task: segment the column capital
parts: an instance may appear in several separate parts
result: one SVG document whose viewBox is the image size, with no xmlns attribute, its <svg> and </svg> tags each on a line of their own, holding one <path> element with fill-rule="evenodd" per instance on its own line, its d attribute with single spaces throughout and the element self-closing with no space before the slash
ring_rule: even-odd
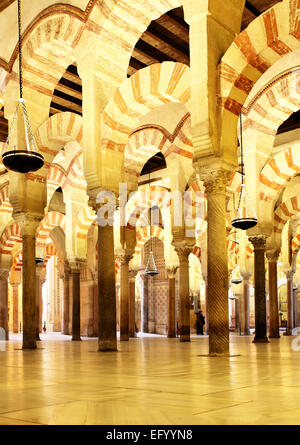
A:
<svg viewBox="0 0 300 445">
<path fill-rule="evenodd" d="M 241 274 L 243 281 L 249 281 L 252 275 L 252 273 L 250 272 L 241 272 Z"/>
<path fill-rule="evenodd" d="M 137 268 L 130 268 L 129 271 L 129 279 L 133 281 L 133 279 L 134 281 L 139 271 L 139 269 Z"/>
<path fill-rule="evenodd" d="M 81 269 L 85 263 L 85 259 L 81 258 L 72 258 L 74 259 L 69 259 L 68 264 L 69 262 L 69 267 L 70 273 L 80 273 Z"/>
<path fill-rule="evenodd" d="M 269 262 L 276 262 L 278 261 L 279 253 L 280 255 L 280 250 L 271 249 L 266 251 L 266 256 Z"/>
<path fill-rule="evenodd" d="M 257 235 L 253 236 L 247 237 L 252 244 L 255 250 L 265 250 L 267 237 L 266 235 Z"/>
<path fill-rule="evenodd" d="M 44 264 L 43 266 L 43 262 L 42 264 L 37 264 L 36 267 L 36 276 L 40 277 L 41 274 L 43 270 Z"/>
<path fill-rule="evenodd" d="M 285 273 L 287 280 L 292 280 L 294 275 L 294 270 L 292 269 L 288 269 L 290 270 L 286 270 Z"/>
<path fill-rule="evenodd" d="M 172 265 L 174 266 L 166 266 L 166 269 L 168 276 L 169 279 L 173 279 L 175 278 L 178 267 L 179 266 Z"/>
<path fill-rule="evenodd" d="M 120 250 L 117 250 L 115 254 L 115 259 L 119 261 L 122 264 L 129 264 L 130 260 L 132 259 L 133 255 L 132 253 L 125 250 L 124 251 Z"/>
<path fill-rule="evenodd" d="M 192 253 L 193 249 L 193 247 L 189 245 L 185 242 L 174 242 L 172 243 L 177 254 L 180 260 L 184 259 L 188 259 L 189 254 Z"/>
<path fill-rule="evenodd" d="M 22 235 L 28 235 L 35 236 L 36 232 L 36 230 L 40 222 L 43 218 L 43 215 L 36 215 L 24 213 L 19 213 L 17 214 L 13 214 L 13 217 L 17 222 L 21 229 Z"/>
<path fill-rule="evenodd" d="M 202 167 L 199 172 L 200 177 L 203 182 L 207 194 L 215 194 L 226 193 L 226 188 L 230 179 L 232 172 L 224 168 L 220 167 L 213 170 L 207 165 Z"/>
</svg>

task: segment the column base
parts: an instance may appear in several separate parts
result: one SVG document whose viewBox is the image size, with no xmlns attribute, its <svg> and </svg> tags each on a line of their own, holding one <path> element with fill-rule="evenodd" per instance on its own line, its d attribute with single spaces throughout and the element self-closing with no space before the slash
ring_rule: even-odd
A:
<svg viewBox="0 0 300 445">
<path fill-rule="evenodd" d="M 283 335 L 286 336 L 292 336 L 292 331 L 286 331 L 288 332 L 284 332 Z"/>
<path fill-rule="evenodd" d="M 129 341 L 129 335 L 122 334 L 121 336 L 120 334 L 120 341 Z"/>
<path fill-rule="evenodd" d="M 117 344 L 116 340 L 99 340 L 98 347 L 98 351 L 104 352 L 107 351 L 107 352 L 112 351 L 117 351 Z"/>
<path fill-rule="evenodd" d="M 176 338 L 176 336 L 175 331 L 174 333 L 170 333 L 166 336 L 169 338 Z"/>
<path fill-rule="evenodd" d="M 243 334 L 245 336 L 250 336 L 251 334 L 250 330 L 246 330 L 248 331 L 244 331 Z"/>
<path fill-rule="evenodd" d="M 28 342 L 23 342 L 22 347 L 22 349 L 37 349 L 36 341 L 26 341 Z"/>
<path fill-rule="evenodd" d="M 268 343 L 269 341 L 267 337 L 254 337 L 253 341 L 251 342 L 254 343 Z"/>
<path fill-rule="evenodd" d="M 230 357 L 230 353 L 229 352 L 219 353 L 215 352 L 211 352 L 207 355 L 210 357 Z"/>
<path fill-rule="evenodd" d="M 273 338 L 271 339 L 275 338 L 279 338 L 282 337 L 278 334 L 273 334 L 275 335 L 269 335 L 269 338 Z"/>
<path fill-rule="evenodd" d="M 180 342 L 190 342 L 190 336 L 188 335 L 181 335 L 180 338 Z"/>
<path fill-rule="evenodd" d="M 73 336 L 72 337 L 72 341 L 81 341 L 81 340 L 80 336 L 75 335 Z"/>
</svg>

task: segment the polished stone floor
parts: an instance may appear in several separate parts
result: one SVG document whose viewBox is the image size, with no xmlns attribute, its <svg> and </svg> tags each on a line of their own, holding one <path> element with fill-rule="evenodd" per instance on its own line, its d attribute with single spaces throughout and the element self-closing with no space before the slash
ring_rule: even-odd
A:
<svg viewBox="0 0 300 445">
<path fill-rule="evenodd" d="M 193 337 L 191 343 L 181 343 L 176 339 L 148 336 L 120 343 L 118 352 L 98 353 L 96 339 L 71 342 L 70 338 L 57 334 L 45 334 L 36 351 L 21 351 L 20 336 L 11 336 L 12 342 L 0 344 L 0 425 L 33 424 L 112 424 L 191 425 L 198 424 L 217 425 L 240 424 L 300 424 L 300 352 L 292 350 L 292 342 L 296 337 L 283 337 L 273 340 L 268 344 L 251 344 L 252 337 L 231 336 L 231 358 L 208 357 L 208 337 Z"/>
</svg>

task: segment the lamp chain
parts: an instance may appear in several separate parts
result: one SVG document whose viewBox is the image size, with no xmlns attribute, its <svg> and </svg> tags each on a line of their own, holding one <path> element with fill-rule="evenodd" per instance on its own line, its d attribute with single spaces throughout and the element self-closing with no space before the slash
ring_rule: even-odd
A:
<svg viewBox="0 0 300 445">
<path fill-rule="evenodd" d="M 240 134 L 241 152 L 241 170 L 242 180 L 242 184 L 244 184 L 244 167 L 243 150 L 243 144 L 242 127 L 242 113 L 240 113 Z"/>
<path fill-rule="evenodd" d="M 20 96 L 21 100 L 23 98 L 23 94 L 22 77 L 22 45 L 21 26 L 21 0 L 18 0 L 18 37 L 19 57 L 19 80 Z"/>
</svg>

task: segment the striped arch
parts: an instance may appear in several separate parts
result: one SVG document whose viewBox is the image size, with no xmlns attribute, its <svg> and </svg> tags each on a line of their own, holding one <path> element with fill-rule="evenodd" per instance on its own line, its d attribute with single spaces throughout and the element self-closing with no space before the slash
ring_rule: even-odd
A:
<svg viewBox="0 0 300 445">
<path fill-rule="evenodd" d="M 160 186 L 150 186 L 150 191 L 149 189 L 143 190 L 138 190 L 129 200 L 126 206 L 126 222 L 129 227 L 136 227 L 139 221 L 143 219 L 147 213 L 150 207 L 157 205 L 162 213 L 162 219 L 163 217 L 163 213 L 168 211 L 170 207 L 170 195 L 169 191 L 165 188 Z"/>
<path fill-rule="evenodd" d="M 52 161 L 61 148 L 69 142 L 75 141 L 81 144 L 82 140 L 82 117 L 72 112 L 63 112 L 61 113 L 57 113 L 50 117 L 39 127 L 34 136 L 37 144 L 41 153 L 43 153 L 45 159 L 45 163 L 48 168 Z"/>
<path fill-rule="evenodd" d="M 285 225 L 289 220 L 291 218 L 299 212 L 300 212 L 300 199 L 296 196 L 290 198 L 279 206 L 278 207 L 275 211 L 274 214 L 274 232 L 278 234 L 281 234 L 283 229 Z"/>
<path fill-rule="evenodd" d="M 55 191 L 60 187 L 63 189 L 66 179 L 66 174 L 65 170 L 61 165 L 54 163 L 50 166 L 48 173 L 47 180 L 47 205 L 48 205 Z"/>
<path fill-rule="evenodd" d="M 48 243 L 46 246 L 45 258 L 44 261 L 43 266 L 46 267 L 47 263 L 51 257 L 57 255 L 57 251 L 55 246 L 54 243 Z"/>
<path fill-rule="evenodd" d="M 11 254 L 13 248 L 16 243 L 21 243 L 22 241 L 22 237 L 21 230 L 19 226 L 16 222 L 12 220 L 6 227 L 3 231 L 1 235 L 0 242 L 0 254 Z"/>
<path fill-rule="evenodd" d="M 0 209 L 1 213 L 5 213 L 9 215 L 11 215 L 13 210 L 11 203 L 10 205 L 9 196 L 9 181 L 4 182 L 6 183 L 1 184 L 0 189 Z"/>
<path fill-rule="evenodd" d="M 242 107 L 254 84 L 269 67 L 282 57 L 300 47 L 299 11 L 300 7 L 299 0 L 284 0 L 251 22 L 247 28 L 237 36 L 223 57 L 219 66 L 220 74 L 220 98 L 222 109 L 222 138 L 229 151 L 235 144 L 237 119 L 241 111 Z"/>
<path fill-rule="evenodd" d="M 295 236 L 293 237 L 291 245 L 292 245 L 292 251 L 293 255 L 297 255 L 297 254 L 300 249 L 300 234 L 298 230 Z"/>
<path fill-rule="evenodd" d="M 171 102 L 179 102 L 187 105 L 190 98 L 190 71 L 189 67 L 181 63 L 169 62 L 162 62 L 164 63 L 151 65 L 138 71 L 128 79 L 124 81 L 120 87 L 116 91 L 105 108 L 103 115 L 104 131 L 105 136 L 102 142 L 102 146 L 108 149 L 123 152 L 128 141 L 128 138 L 137 127 L 141 118 L 156 107 Z"/>
<path fill-rule="evenodd" d="M 151 236 L 150 233 L 150 226 L 146 226 L 148 227 L 139 227 L 136 232 L 136 241 L 137 239 L 135 250 L 135 254 L 139 256 L 144 245 L 150 238 L 151 237 L 155 237 L 162 241 L 163 243 L 164 239 L 164 231 L 161 227 L 157 226 L 151 226 Z"/>
<path fill-rule="evenodd" d="M 287 181 L 300 172 L 300 144 L 295 144 L 290 147 L 278 153 L 269 160 L 263 168 L 260 174 L 260 199 L 266 201 L 273 203 L 279 191 Z"/>
<path fill-rule="evenodd" d="M 86 191 L 87 185 L 84 175 L 83 164 L 83 160 L 82 151 L 80 151 L 74 157 L 66 170 L 65 175 L 66 173 L 66 179 L 62 187 L 63 190 L 68 185 L 73 189 L 84 191 Z"/>
<path fill-rule="evenodd" d="M 74 50 L 78 40 L 78 34 L 82 25 L 81 21 L 73 15 L 61 11 L 54 14 L 49 7 L 51 13 L 44 11 L 44 14 L 40 14 L 27 29 L 24 34 L 23 41 L 23 81 L 24 89 L 29 91 L 28 95 L 38 101 L 42 101 L 50 104 L 55 87 L 69 65 L 73 63 L 76 58 Z M 16 78 L 18 71 L 18 48 L 16 47 L 9 64 L 12 71 L 11 78 Z"/>
<path fill-rule="evenodd" d="M 64 214 L 54 211 L 50 211 L 52 212 L 48 212 L 40 223 L 37 229 L 36 235 L 36 239 L 37 247 L 42 248 L 44 247 L 49 237 L 52 230 L 56 227 L 60 227 L 65 233 L 66 229 L 66 218 Z"/>
<path fill-rule="evenodd" d="M 14 256 L 13 260 L 12 269 L 12 270 L 18 272 L 16 271 L 21 271 L 23 263 L 23 256 L 22 249 L 19 249 Z"/>
<path fill-rule="evenodd" d="M 96 213 L 89 206 L 85 206 L 78 214 L 76 220 L 76 237 L 77 239 L 86 240 L 88 232 L 91 226 L 95 221 L 96 217 Z"/>
<path fill-rule="evenodd" d="M 143 126 L 134 131 L 130 136 L 124 152 L 124 171 L 129 174 L 138 177 L 145 163 L 160 150 L 167 161 L 168 156 L 173 153 L 175 153 L 185 158 L 193 160 L 193 145 L 191 140 L 190 115 L 188 112 L 180 121 L 172 135 L 162 127 L 154 126 Z"/>
</svg>

